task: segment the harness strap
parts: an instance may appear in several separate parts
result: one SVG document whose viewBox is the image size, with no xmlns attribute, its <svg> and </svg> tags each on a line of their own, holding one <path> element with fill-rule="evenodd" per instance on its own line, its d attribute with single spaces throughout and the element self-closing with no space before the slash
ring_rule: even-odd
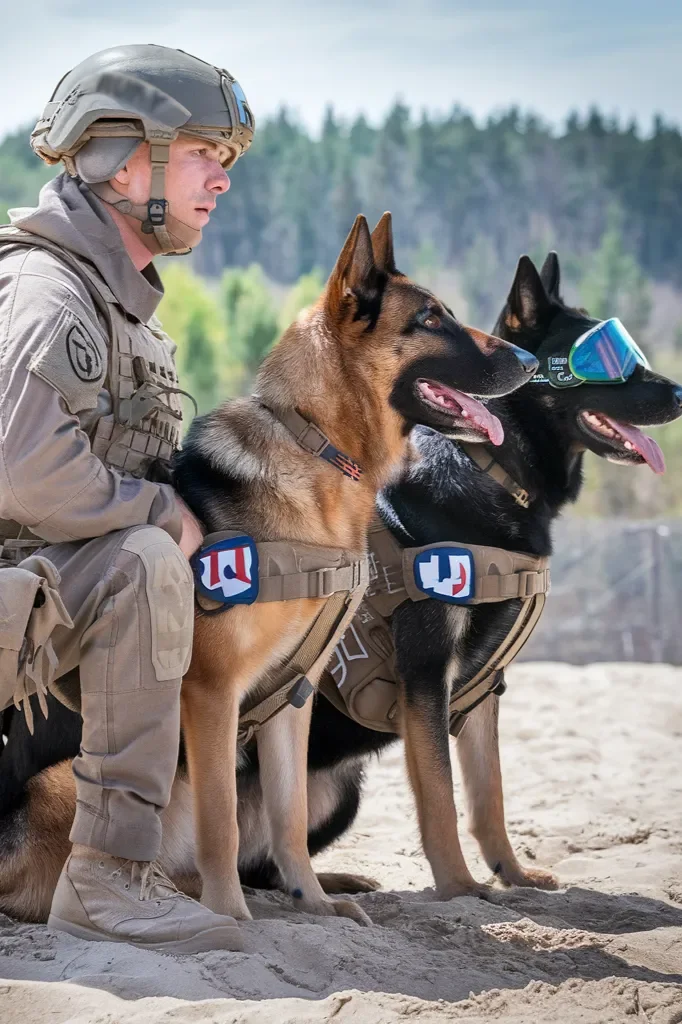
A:
<svg viewBox="0 0 682 1024">
<path fill-rule="evenodd" d="M 307 420 L 294 409 L 276 410 L 264 402 L 259 395 L 252 396 L 288 429 L 300 447 L 305 451 L 328 462 L 350 479 L 358 481 L 362 475 L 363 471 L 360 465 L 333 445 L 327 436 L 313 423 Z"/>
<path fill-rule="evenodd" d="M 482 471 L 486 473 L 508 492 L 520 506 L 527 509 L 533 499 L 529 492 L 517 483 L 490 454 L 485 445 L 464 443 L 460 441 L 459 445 L 469 457 Z"/>
<path fill-rule="evenodd" d="M 546 594 L 550 588 L 550 572 L 547 558 L 481 545 L 460 545 L 472 553 L 475 566 L 475 592 L 468 604 L 489 603 L 518 598 L 525 600 L 540 594 Z M 383 616 L 388 616 L 407 598 L 413 601 L 432 599 L 432 595 L 420 589 L 415 582 L 413 567 L 416 556 L 434 547 L 441 548 L 453 541 L 404 549 L 377 516 L 373 521 L 369 531 L 369 545 L 373 578 L 368 589 L 367 599 Z"/>
<path fill-rule="evenodd" d="M 306 636 L 285 667 L 277 691 L 240 714 L 238 737 L 240 743 L 247 743 L 260 728 L 288 704 L 301 708 L 311 694 L 337 643 L 349 625 L 363 597 L 364 588 L 358 588 L 352 593 L 335 593 L 328 599 L 311 626 Z"/>
<path fill-rule="evenodd" d="M 543 611 L 546 595 L 538 594 L 533 598 L 524 602 L 514 623 L 509 632 L 492 656 L 473 678 L 451 698 L 449 705 L 451 735 L 457 736 L 465 724 L 467 714 L 493 692 L 504 692 L 503 669 L 512 662 L 530 637 Z"/>
<path fill-rule="evenodd" d="M 268 602 L 304 599 L 323 599 L 324 603 L 303 639 L 281 667 L 273 672 L 276 688 L 260 700 L 257 696 L 251 705 L 242 706 L 238 732 L 239 743 L 248 743 L 261 726 L 272 718 L 287 705 L 302 707 L 311 694 L 337 643 L 350 624 L 362 600 L 369 578 L 368 562 L 365 556 L 358 558 L 344 549 L 284 541 L 257 542 L 258 564 L 258 593 L 255 601 Z M 244 531 L 229 530 L 208 534 L 195 558 L 200 560 L 202 551 L 224 541 L 244 537 Z M 220 614 L 230 609 L 231 605 L 212 601 L 203 595 L 201 601 L 195 589 L 195 599 L 201 614 L 207 615 Z M 314 566 L 307 570 L 301 566 Z"/>
</svg>

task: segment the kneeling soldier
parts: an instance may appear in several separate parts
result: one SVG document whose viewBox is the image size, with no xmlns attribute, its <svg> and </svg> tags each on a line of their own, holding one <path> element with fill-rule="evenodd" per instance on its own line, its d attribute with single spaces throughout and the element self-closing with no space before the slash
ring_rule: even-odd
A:
<svg viewBox="0 0 682 1024">
<path fill-rule="evenodd" d="M 161 842 L 160 812 L 168 803 L 178 757 L 181 679 L 190 661 L 193 627 L 193 582 L 188 560 L 201 543 L 200 525 L 169 484 L 153 482 L 180 443 L 182 410 L 173 346 L 153 314 L 164 292 L 151 260 L 157 254 L 186 252 L 199 242 L 217 198 L 230 187 L 226 171 L 250 145 L 255 124 L 243 93 L 231 74 L 180 51 L 144 44 L 114 48 L 92 56 L 62 78 L 31 137 L 32 148 L 48 163 L 63 161 L 67 169 L 42 189 L 37 209 L 12 211 L 12 227 L 0 228 L 0 538 L 4 568 L 0 573 L 0 710 L 13 699 L 29 712 L 28 695 L 50 687 L 63 697 L 74 680 L 83 719 L 82 748 L 74 763 L 78 806 L 70 838 L 74 845 L 56 889 L 49 924 L 77 936 L 182 952 L 241 947 L 236 921 L 214 914 L 177 890 L 155 864 Z"/>
</svg>

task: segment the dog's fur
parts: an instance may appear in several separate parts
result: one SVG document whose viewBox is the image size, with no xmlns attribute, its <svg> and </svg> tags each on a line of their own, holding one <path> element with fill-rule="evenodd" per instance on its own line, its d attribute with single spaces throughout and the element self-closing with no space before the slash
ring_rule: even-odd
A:
<svg viewBox="0 0 682 1024">
<path fill-rule="evenodd" d="M 523 383 L 537 363 L 511 344 L 461 325 L 437 298 L 396 272 L 389 215 L 385 214 L 371 238 L 364 218 L 358 217 L 320 301 L 291 326 L 262 367 L 257 380 L 258 399 L 239 399 L 194 422 L 175 466 L 175 484 L 211 532 L 238 528 L 258 539 L 297 541 L 362 553 L 378 490 L 389 481 L 407 456 L 410 430 L 416 422 L 447 429 L 454 416 L 426 399 L 419 383 L 425 380 L 479 395 L 502 395 Z M 307 789 L 318 790 L 310 816 L 306 792 L 306 752 L 312 700 L 304 710 L 287 707 L 257 733 L 258 781 L 250 779 L 251 797 L 237 823 L 237 726 L 241 699 L 267 688 L 292 650 L 299 645 L 325 600 L 303 599 L 266 605 L 236 606 L 218 617 L 197 617 L 193 659 L 182 686 L 183 735 L 192 787 L 196 837 L 196 861 L 203 882 L 202 901 L 214 911 L 243 919 L 250 917 L 241 889 L 238 867 L 240 831 L 245 846 L 268 844 L 283 884 L 299 908 L 319 914 L 341 914 L 366 923 L 368 918 L 354 902 L 329 900 L 311 867 L 308 848 L 308 822 L 324 831 L 324 821 L 342 798 L 349 769 L 342 767 L 333 779 L 312 776 Z M 302 451 L 271 410 L 297 409 L 363 468 L 358 482 Z M 180 861 L 187 862 L 187 837 L 175 819 L 191 806 L 186 782 L 176 781 L 176 798 L 164 816 L 165 868 L 181 876 Z M 40 897 L 23 897 L 25 907 L 43 906 Z M 5 907 L 26 916 L 7 896 Z M 10 858 L 10 870 L 16 877 L 20 866 Z M 0 887 L 8 893 L 6 874 Z"/>
</svg>

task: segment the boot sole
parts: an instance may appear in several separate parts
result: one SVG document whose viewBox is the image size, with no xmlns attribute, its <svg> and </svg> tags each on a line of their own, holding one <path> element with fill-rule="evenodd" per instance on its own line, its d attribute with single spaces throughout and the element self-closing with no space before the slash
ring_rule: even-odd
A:
<svg viewBox="0 0 682 1024">
<path fill-rule="evenodd" d="M 77 938 L 85 940 L 124 943 L 146 950 L 184 954 L 189 954 L 222 950 L 241 952 L 243 948 L 243 942 L 238 926 L 219 926 L 186 939 L 155 943 L 147 943 L 124 939 L 64 920 L 50 913 L 47 924 L 48 929 L 65 932 Z"/>
</svg>

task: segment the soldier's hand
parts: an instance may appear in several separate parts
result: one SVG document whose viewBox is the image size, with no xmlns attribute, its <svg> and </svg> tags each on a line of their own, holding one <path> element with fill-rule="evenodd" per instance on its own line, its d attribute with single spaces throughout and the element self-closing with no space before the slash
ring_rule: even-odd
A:
<svg viewBox="0 0 682 1024">
<path fill-rule="evenodd" d="M 201 545 L 203 538 L 203 531 L 199 521 L 183 500 L 176 494 L 176 500 L 181 510 L 182 516 L 182 533 L 179 542 L 179 547 L 188 560 L 196 552 Z"/>
</svg>

